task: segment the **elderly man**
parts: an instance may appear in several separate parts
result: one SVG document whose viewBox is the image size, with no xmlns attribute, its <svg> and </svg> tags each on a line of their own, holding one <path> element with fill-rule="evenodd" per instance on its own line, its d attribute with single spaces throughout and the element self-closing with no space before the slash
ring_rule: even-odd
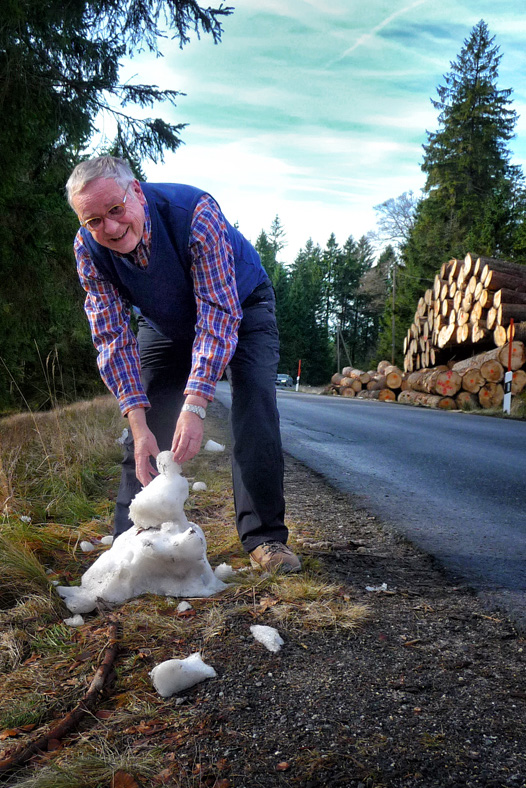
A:
<svg viewBox="0 0 526 788">
<path fill-rule="evenodd" d="M 66 184 L 68 199 L 81 224 L 74 246 L 80 281 L 87 294 L 85 303 L 102 379 L 118 401 L 132 431 L 125 444 L 121 481 L 116 504 L 114 531 L 117 536 L 132 525 L 127 513 L 131 499 L 156 474 L 151 461 L 162 450 L 171 449 L 176 461 L 182 464 L 196 455 L 201 445 L 207 405 L 213 400 L 216 384 L 226 368 L 232 391 L 231 423 L 233 442 L 232 468 L 237 527 L 244 550 L 250 554 L 252 565 L 268 570 L 299 571 L 301 562 L 286 545 L 288 532 L 284 523 L 283 462 L 275 389 L 279 349 L 273 289 L 254 247 L 227 222 L 211 195 L 189 185 L 138 183 L 125 160 L 104 156 L 85 161 L 75 168 Z M 130 306 L 138 315 L 137 339 L 130 328 Z"/>
</svg>

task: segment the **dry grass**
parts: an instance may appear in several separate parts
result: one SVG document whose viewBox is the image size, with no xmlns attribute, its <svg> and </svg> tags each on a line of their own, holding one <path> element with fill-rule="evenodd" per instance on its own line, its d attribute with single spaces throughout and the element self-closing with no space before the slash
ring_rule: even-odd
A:
<svg viewBox="0 0 526 788">
<path fill-rule="evenodd" d="M 3 518 L 0 545 L 0 623 L 3 628 L 1 648 L 0 728 L 47 724 L 79 702 L 104 651 L 106 640 L 105 612 L 101 610 L 76 629 L 62 623 L 68 614 L 51 581 L 76 582 L 104 547 L 85 555 L 78 550 L 79 541 L 108 533 L 111 508 L 107 489 L 117 481 L 120 447 L 115 443 L 122 430 L 122 420 L 111 400 L 102 398 L 48 413 L 9 417 L 0 422 L 1 457 L 0 489 Z M 189 482 L 206 481 L 206 492 L 191 492 L 186 505 L 187 516 L 204 528 L 208 543 L 208 555 L 213 566 L 225 562 L 239 570 L 225 591 L 214 598 L 191 600 L 192 611 L 178 614 L 177 600 L 149 595 L 128 602 L 112 611 L 120 625 L 116 688 L 111 699 L 113 719 L 101 733 L 102 722 L 94 719 L 72 744 L 15 784 L 28 788 L 86 788 L 109 785 L 116 771 L 123 770 L 147 782 L 155 771 L 155 761 L 163 760 L 157 752 L 127 751 L 123 733 L 165 714 L 172 720 L 173 708 L 154 693 L 148 676 L 152 666 L 168 658 L 182 657 L 199 650 L 203 657 L 226 642 L 238 626 L 244 630 L 252 622 L 273 624 L 290 631 L 328 628 L 353 630 L 363 622 L 368 614 L 363 606 L 353 605 L 339 586 L 327 582 L 316 558 L 307 556 L 304 562 L 305 571 L 298 575 L 261 574 L 250 569 L 236 532 L 228 455 L 201 454 L 184 468 Z M 225 443 L 225 436 L 211 418 L 207 423 L 207 437 Z M 183 771 L 170 784 L 183 786 L 198 784 Z M 289 524 L 293 545 L 295 531 L 308 531 L 309 523 Z"/>
</svg>

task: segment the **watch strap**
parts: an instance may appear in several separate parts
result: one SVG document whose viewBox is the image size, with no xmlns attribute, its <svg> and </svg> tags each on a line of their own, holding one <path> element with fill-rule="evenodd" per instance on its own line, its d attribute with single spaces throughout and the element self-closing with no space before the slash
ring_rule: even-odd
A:
<svg viewBox="0 0 526 788">
<path fill-rule="evenodd" d="M 184 404 L 181 409 L 181 411 L 188 411 L 197 414 L 200 418 L 204 420 L 206 415 L 206 411 L 205 408 L 199 405 L 191 404 Z"/>
</svg>

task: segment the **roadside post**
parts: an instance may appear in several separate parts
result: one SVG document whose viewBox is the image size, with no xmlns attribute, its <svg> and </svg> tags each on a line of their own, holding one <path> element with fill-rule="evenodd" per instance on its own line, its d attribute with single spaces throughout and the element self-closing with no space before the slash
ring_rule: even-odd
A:
<svg viewBox="0 0 526 788">
<path fill-rule="evenodd" d="M 299 359 L 298 368 L 298 370 L 296 382 L 296 391 L 299 391 L 299 384 L 301 373 L 301 359 Z"/>
<path fill-rule="evenodd" d="M 512 346 L 514 334 L 514 320 L 512 317 L 510 320 L 508 353 L 508 371 L 505 373 L 504 386 L 503 412 L 509 415 L 511 411 L 511 389 L 513 376 L 513 372 L 511 368 L 512 350 Z"/>
</svg>

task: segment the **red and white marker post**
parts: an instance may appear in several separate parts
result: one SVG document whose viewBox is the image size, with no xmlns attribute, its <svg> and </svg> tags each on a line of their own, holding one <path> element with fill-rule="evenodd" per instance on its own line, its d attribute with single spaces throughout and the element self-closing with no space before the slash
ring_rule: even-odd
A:
<svg viewBox="0 0 526 788">
<path fill-rule="evenodd" d="M 508 353 L 508 370 L 505 374 L 504 381 L 504 388 L 503 411 L 504 413 L 509 415 L 511 411 L 511 389 L 513 376 L 513 372 L 511 368 L 512 348 L 514 333 L 514 320 L 512 317 L 510 320 L 509 342 Z"/>
<path fill-rule="evenodd" d="M 299 391 L 299 385 L 301 373 L 301 359 L 299 359 L 298 368 L 298 370 L 296 382 L 296 391 Z"/>
</svg>

